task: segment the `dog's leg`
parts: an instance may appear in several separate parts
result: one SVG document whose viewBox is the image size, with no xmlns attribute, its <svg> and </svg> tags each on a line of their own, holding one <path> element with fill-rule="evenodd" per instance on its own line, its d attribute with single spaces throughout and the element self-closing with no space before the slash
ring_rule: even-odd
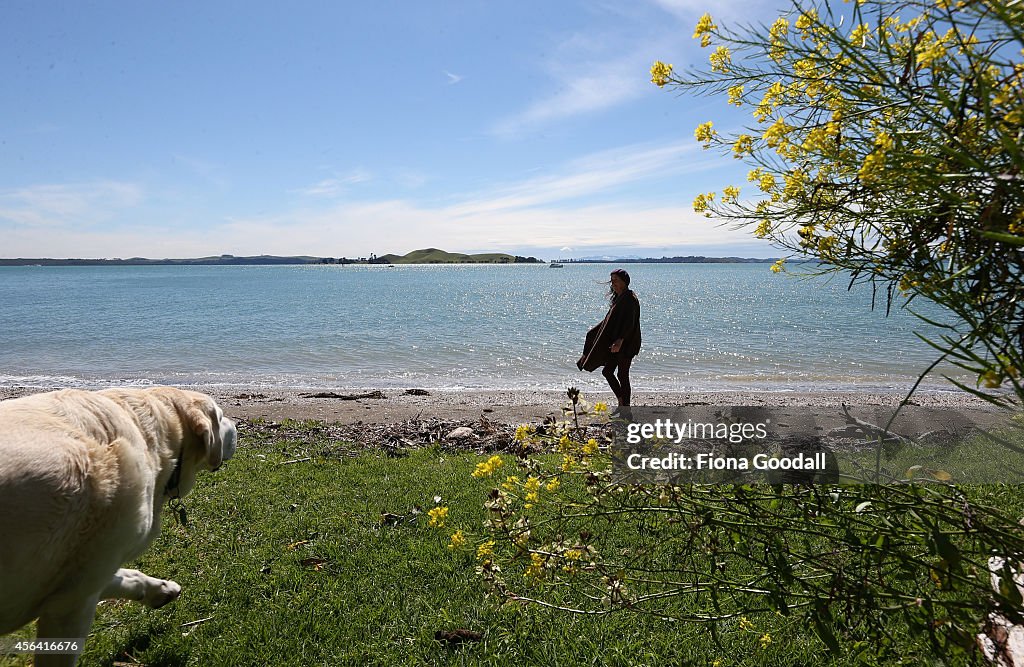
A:
<svg viewBox="0 0 1024 667">
<path fill-rule="evenodd" d="M 139 601 L 152 608 L 158 608 L 176 599 L 181 594 L 181 587 L 174 581 L 157 579 L 149 576 L 137 570 L 121 568 L 117 571 L 111 581 L 103 590 L 100 595 L 100 599 L 125 599 Z"/>
<path fill-rule="evenodd" d="M 97 598 L 93 597 L 85 601 L 73 611 L 61 614 L 49 611 L 40 616 L 37 623 L 37 640 L 56 639 L 77 639 L 84 644 L 84 640 L 89 633 L 95 614 Z M 61 654 L 35 654 L 33 664 L 37 667 L 73 667 L 77 660 L 84 646 L 80 645 L 77 653 Z"/>
</svg>

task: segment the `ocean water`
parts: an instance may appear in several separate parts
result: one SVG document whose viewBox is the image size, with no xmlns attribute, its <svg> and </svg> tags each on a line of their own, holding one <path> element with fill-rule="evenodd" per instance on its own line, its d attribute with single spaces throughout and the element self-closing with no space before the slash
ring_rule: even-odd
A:
<svg viewBox="0 0 1024 667">
<path fill-rule="evenodd" d="M 575 366 L 586 330 L 601 320 L 607 308 L 607 276 L 613 265 L 598 264 L 551 269 L 544 265 L 484 266 L 290 266 L 0 267 L 0 386 L 104 386 L 122 384 L 220 385 L 249 387 L 495 389 L 562 389 L 570 384 L 590 389 L 604 386 L 600 373 L 580 373 Z M 628 264 L 642 308 L 643 348 L 631 371 L 635 390 L 710 390 L 907 389 L 937 355 L 913 333 L 937 334 L 904 310 L 885 317 L 884 304 L 872 311 L 869 287 L 847 291 L 846 281 L 804 280 L 770 273 L 767 264 Z M 940 376 L 925 385 L 951 388 Z"/>
</svg>

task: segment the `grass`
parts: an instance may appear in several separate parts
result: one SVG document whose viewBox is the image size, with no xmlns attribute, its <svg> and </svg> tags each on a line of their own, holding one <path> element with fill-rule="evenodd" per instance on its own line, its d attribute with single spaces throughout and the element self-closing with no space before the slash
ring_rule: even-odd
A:
<svg viewBox="0 0 1024 667">
<path fill-rule="evenodd" d="M 503 604 L 487 596 L 476 572 L 474 554 L 451 551 L 447 546 L 452 529 L 479 527 L 484 516 L 482 501 L 493 482 L 470 477 L 481 455 L 427 448 L 396 459 L 371 451 L 322 458 L 317 452 L 344 451 L 344 445 L 327 441 L 315 422 L 289 424 L 287 439 L 247 433 L 234 459 L 216 474 L 205 474 L 187 500 L 188 526 L 177 525 L 168 511 L 161 536 L 133 567 L 182 584 L 182 598 L 160 611 L 125 602 L 101 604 L 80 666 L 135 664 L 156 667 L 195 665 L 716 665 L 786 665 L 829 664 L 820 642 L 808 630 L 770 613 L 752 619 L 753 628 L 727 622 L 719 627 L 719 643 L 703 627 L 620 613 L 602 617 L 573 616 L 534 606 Z M 434 632 L 459 628 L 479 632 L 481 641 L 452 646 L 436 641 Z M 429 528 L 427 514 L 437 495 L 450 510 L 445 530 Z M 2 667 L 30 664 L 27 657 L 0 658 Z M 775 640 L 765 647 L 758 640 L 767 631 Z M 283 464 L 310 455 L 311 461 Z"/>
</svg>

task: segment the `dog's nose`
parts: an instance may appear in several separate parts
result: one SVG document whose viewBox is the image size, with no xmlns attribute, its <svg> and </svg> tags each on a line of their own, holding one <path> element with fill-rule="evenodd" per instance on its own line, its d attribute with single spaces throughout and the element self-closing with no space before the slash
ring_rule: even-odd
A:
<svg viewBox="0 0 1024 667">
<path fill-rule="evenodd" d="M 237 429 L 234 421 L 225 417 L 223 420 L 222 451 L 221 464 L 232 457 L 236 450 L 237 444 Z"/>
</svg>

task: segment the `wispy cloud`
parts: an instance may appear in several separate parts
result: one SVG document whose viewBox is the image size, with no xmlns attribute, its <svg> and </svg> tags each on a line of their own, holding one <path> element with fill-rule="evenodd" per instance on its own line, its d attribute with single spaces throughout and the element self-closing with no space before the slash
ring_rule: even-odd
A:
<svg viewBox="0 0 1024 667">
<path fill-rule="evenodd" d="M 446 70 L 443 73 L 445 74 L 448 80 L 448 85 L 453 85 L 458 83 L 462 81 L 464 77 L 460 75 L 452 73 Z"/>
<path fill-rule="evenodd" d="M 336 174 L 329 178 L 321 180 L 309 186 L 291 191 L 295 193 L 310 197 L 336 197 L 348 190 L 349 186 L 371 180 L 371 175 L 365 170 L 358 168 L 346 174 Z"/>
<path fill-rule="evenodd" d="M 555 92 L 532 103 L 520 112 L 499 120 L 493 127 L 493 134 L 507 137 L 531 130 L 546 123 L 583 114 L 607 109 L 637 96 L 644 87 L 643 70 L 634 57 L 626 60 L 592 64 L 566 68 L 570 73 L 559 67 L 553 77 Z"/>
<path fill-rule="evenodd" d="M 599 152 L 572 161 L 554 173 L 531 178 L 515 184 L 500 186 L 488 191 L 471 194 L 461 202 L 450 207 L 447 212 L 453 215 L 467 215 L 525 208 L 568 201 L 585 196 L 608 191 L 613 188 L 631 183 L 655 174 L 677 173 L 687 170 L 704 168 L 699 161 L 682 159 L 697 149 L 693 141 L 686 141 L 665 145 L 647 145 L 631 146 Z"/>
<path fill-rule="evenodd" d="M 145 197 L 142 187 L 132 183 L 113 181 L 100 181 L 91 183 L 71 184 L 47 184 L 0 191 L 0 221 L 16 226 L 39 227 L 61 227 L 75 225 L 89 225 L 114 219 L 128 209 L 140 205 Z"/>
</svg>

